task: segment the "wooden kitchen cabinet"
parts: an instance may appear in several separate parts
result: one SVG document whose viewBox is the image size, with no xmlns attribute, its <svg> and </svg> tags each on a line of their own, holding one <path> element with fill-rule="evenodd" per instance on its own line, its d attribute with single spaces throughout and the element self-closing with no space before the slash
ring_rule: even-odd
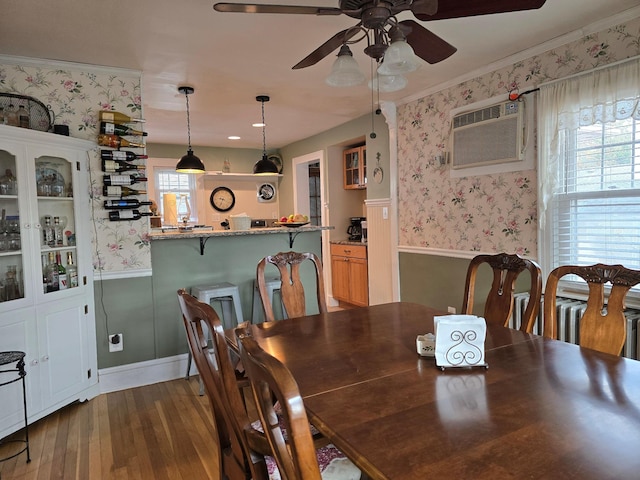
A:
<svg viewBox="0 0 640 480">
<path fill-rule="evenodd" d="M 343 152 L 344 177 L 344 189 L 366 189 L 366 146 L 363 146 L 351 148 Z"/>
<path fill-rule="evenodd" d="M 369 304 L 368 293 L 368 278 L 367 249 L 365 245 L 331 244 L 332 288 L 333 297 L 339 301 L 358 306 L 366 306 Z"/>
</svg>

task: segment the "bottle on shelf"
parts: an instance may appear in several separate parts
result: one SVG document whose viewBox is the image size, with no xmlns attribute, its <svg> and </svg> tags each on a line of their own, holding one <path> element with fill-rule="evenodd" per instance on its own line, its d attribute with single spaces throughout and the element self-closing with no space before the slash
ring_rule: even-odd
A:
<svg viewBox="0 0 640 480">
<path fill-rule="evenodd" d="M 139 130 L 133 129 L 125 125 L 121 124 L 112 123 L 103 121 L 100 125 L 100 133 L 109 135 L 113 134 L 121 136 L 148 136 L 147 132 L 144 132 Z"/>
<path fill-rule="evenodd" d="M 61 259 L 61 255 L 59 251 L 56 254 L 56 261 L 58 272 L 59 290 L 63 290 L 68 288 L 68 280 L 67 273 L 66 269 L 62 263 Z"/>
<path fill-rule="evenodd" d="M 103 172 L 110 173 L 117 173 L 129 171 L 141 171 L 146 169 L 146 165 L 137 165 L 129 163 L 125 161 L 111 160 L 102 160 L 102 168 Z"/>
<path fill-rule="evenodd" d="M 73 260 L 73 255 L 71 251 L 67 251 L 67 265 L 66 269 L 68 288 L 78 287 L 79 283 L 78 278 L 78 272 Z"/>
<path fill-rule="evenodd" d="M 60 222 L 60 218 L 56 216 L 53 219 L 54 223 L 53 227 L 54 241 L 55 246 L 63 246 L 64 235 L 63 234 L 63 227 Z"/>
<path fill-rule="evenodd" d="M 54 252 L 48 252 L 48 262 L 46 268 L 47 288 L 47 292 L 53 292 L 59 290 L 59 279 L 58 266 L 55 261 Z"/>
<path fill-rule="evenodd" d="M 150 212 L 141 212 L 135 209 L 133 210 L 113 211 L 109 211 L 109 220 L 112 221 L 137 220 L 145 216 L 150 216 L 153 214 Z"/>
<path fill-rule="evenodd" d="M 52 223 L 52 217 L 47 214 L 44 218 L 43 237 L 44 245 L 51 247 L 55 247 L 55 242 L 54 229 Z"/>
<path fill-rule="evenodd" d="M 117 185 L 113 186 L 109 186 L 105 185 L 103 188 L 103 195 L 110 197 L 120 197 L 140 195 L 146 194 L 148 192 L 145 190 L 138 190 L 124 186 Z"/>
<path fill-rule="evenodd" d="M 142 119 L 136 119 L 117 111 L 100 111 L 99 116 L 100 121 L 110 122 L 117 124 L 123 124 L 137 122 L 142 123 L 146 121 Z"/>
<path fill-rule="evenodd" d="M 18 126 L 24 128 L 30 128 L 30 117 L 29 113 L 23 104 L 20 104 L 20 105 L 17 112 L 18 120 Z"/>
<path fill-rule="evenodd" d="M 103 181 L 104 185 L 108 186 L 119 185 L 130 185 L 147 181 L 146 177 L 131 175 L 115 175 L 103 175 Z"/>
<path fill-rule="evenodd" d="M 128 151 L 121 151 L 107 150 L 101 149 L 101 160 L 113 160 L 132 161 L 138 159 L 147 159 L 149 155 L 138 154 Z"/>
<path fill-rule="evenodd" d="M 23 297 L 20 293 L 20 288 L 18 284 L 16 265 L 7 265 L 7 271 L 5 277 L 3 297 L 4 301 L 8 301 L 17 299 Z"/>
<path fill-rule="evenodd" d="M 5 123 L 8 125 L 15 126 L 19 126 L 19 121 L 16 107 L 12 104 L 9 104 L 5 113 Z"/>
<path fill-rule="evenodd" d="M 154 203 L 151 201 L 140 201 L 136 199 L 121 199 L 117 200 L 104 200 L 104 209 L 137 209 L 142 206 L 150 206 Z"/>
<path fill-rule="evenodd" d="M 143 148 L 146 146 L 142 143 L 138 143 L 129 141 L 117 135 L 99 134 L 98 137 L 98 144 L 102 146 L 107 146 L 113 148 L 120 148 L 124 147 L 135 148 Z"/>
</svg>

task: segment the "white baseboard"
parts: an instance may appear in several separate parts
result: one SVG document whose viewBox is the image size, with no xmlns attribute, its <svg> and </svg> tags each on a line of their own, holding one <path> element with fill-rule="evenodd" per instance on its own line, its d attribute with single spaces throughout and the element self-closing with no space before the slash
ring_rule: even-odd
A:
<svg viewBox="0 0 640 480">
<path fill-rule="evenodd" d="M 185 376 L 188 355 L 186 353 L 179 355 L 119 366 L 100 369 L 98 373 L 100 392 L 101 394 L 177 379 Z M 191 373 L 197 373 L 192 362 Z"/>
</svg>

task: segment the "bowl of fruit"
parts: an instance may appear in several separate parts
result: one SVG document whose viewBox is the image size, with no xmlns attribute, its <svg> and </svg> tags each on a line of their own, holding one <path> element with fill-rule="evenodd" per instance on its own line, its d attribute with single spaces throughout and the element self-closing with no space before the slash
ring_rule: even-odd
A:
<svg viewBox="0 0 640 480">
<path fill-rule="evenodd" d="M 279 226 L 283 226 L 287 227 L 292 228 L 300 227 L 308 224 L 309 222 L 308 216 L 300 214 L 289 214 L 291 215 L 281 217 L 279 221 L 275 222 L 275 225 Z"/>
</svg>

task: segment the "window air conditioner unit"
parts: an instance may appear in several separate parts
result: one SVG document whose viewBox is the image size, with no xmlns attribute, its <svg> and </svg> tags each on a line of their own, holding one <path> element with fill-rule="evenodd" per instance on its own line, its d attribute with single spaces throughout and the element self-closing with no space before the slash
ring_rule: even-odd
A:
<svg viewBox="0 0 640 480">
<path fill-rule="evenodd" d="M 534 168 L 525 161 L 525 123 L 533 123 L 525 120 L 525 102 L 515 101 L 505 101 L 469 111 L 458 113 L 452 112 L 452 147 L 451 176 L 456 177 L 506 171 L 513 171 Z M 522 165 L 503 166 L 513 162 L 520 162 Z"/>
</svg>

